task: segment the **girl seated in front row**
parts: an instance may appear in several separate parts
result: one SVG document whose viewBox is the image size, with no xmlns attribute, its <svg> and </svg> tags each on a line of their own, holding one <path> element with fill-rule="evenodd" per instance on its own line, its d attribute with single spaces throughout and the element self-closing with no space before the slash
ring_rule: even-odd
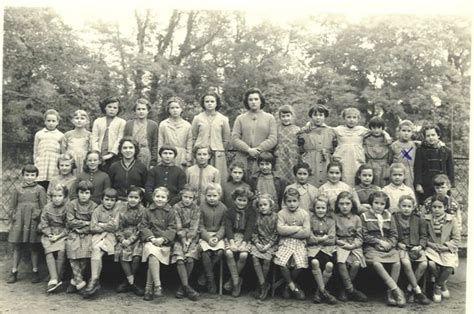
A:
<svg viewBox="0 0 474 314">
<path fill-rule="evenodd" d="M 190 285 L 189 281 L 194 265 L 194 260 L 198 260 L 200 255 L 199 244 L 198 246 L 199 236 L 200 210 L 194 201 L 200 196 L 197 192 L 191 185 L 186 184 L 180 192 L 181 200 L 173 206 L 176 213 L 177 229 L 177 236 L 173 248 L 171 262 L 177 264 L 177 270 L 181 283 L 175 294 L 176 298 L 180 299 L 186 296 L 191 300 L 196 301 L 199 295 Z"/>
<path fill-rule="evenodd" d="M 137 296 L 143 296 L 144 292 L 142 288 L 138 287 L 135 283 L 135 275 L 140 267 L 143 250 L 143 245 L 140 239 L 140 235 L 138 227 L 142 219 L 145 209 L 142 204 L 145 194 L 142 188 L 134 186 L 130 186 L 127 195 L 127 202 L 123 211 L 120 212 L 118 219 L 118 228 L 115 234 L 117 241 L 115 248 L 115 254 L 114 261 L 120 263 L 126 278 L 117 288 L 115 292 L 122 293 L 132 290 Z"/>
<path fill-rule="evenodd" d="M 255 206 L 258 210 L 254 232 L 252 236 L 252 242 L 250 250 L 256 275 L 258 280 L 259 286 L 255 294 L 255 297 L 260 300 L 265 300 L 271 287 L 266 279 L 269 271 L 272 258 L 277 249 L 276 245 L 278 240 L 277 225 L 278 216 L 274 209 L 275 203 L 270 194 L 260 194 L 255 202 Z"/>
<path fill-rule="evenodd" d="M 313 302 L 318 303 L 324 302 L 330 304 L 336 304 L 337 300 L 326 290 L 326 285 L 332 275 L 335 256 L 335 238 L 336 234 L 335 221 L 328 212 L 328 201 L 323 195 L 316 198 L 311 214 L 310 215 L 311 233 L 308 239 L 308 247 L 307 245 L 308 258 L 310 261 L 313 275 L 316 281 L 317 287 Z"/>
<path fill-rule="evenodd" d="M 430 211 L 432 213 L 425 216 L 428 224 L 428 237 L 426 253 L 428 260 L 428 264 L 430 271 L 435 276 L 435 282 L 433 294 L 433 301 L 437 303 L 444 299 L 448 299 L 450 295 L 447 285 L 448 278 L 452 274 L 459 264 L 457 251 L 460 239 L 460 234 L 459 225 L 455 217 L 451 214 L 446 213 L 448 198 L 440 194 L 436 194 L 432 199 Z"/>
<path fill-rule="evenodd" d="M 226 224 L 225 228 L 226 238 L 226 246 L 225 251 L 227 262 L 231 277 L 227 283 L 227 290 L 232 287 L 232 296 L 237 297 L 240 295 L 242 280 L 240 274 L 244 267 L 248 256 L 250 240 L 255 223 L 255 211 L 251 205 L 251 201 L 253 194 L 248 188 L 238 187 L 232 193 L 233 203 L 228 209 L 226 215 Z"/>
<path fill-rule="evenodd" d="M 114 255 L 115 251 L 116 241 L 115 232 L 117 231 L 118 223 L 118 217 L 120 213 L 120 205 L 117 205 L 118 197 L 118 191 L 112 188 L 106 188 L 102 197 L 102 204 L 96 207 L 93 212 L 91 219 L 90 227 L 92 235 L 91 246 L 92 251 L 91 256 L 91 278 L 89 283 L 84 292 L 84 298 L 92 297 L 100 288 L 99 278 L 102 270 L 102 258 L 105 252 L 108 255 Z"/>
<path fill-rule="evenodd" d="M 49 195 L 51 202 L 46 205 L 43 210 L 38 228 L 43 234 L 41 238 L 41 242 L 44 248 L 46 257 L 46 262 L 51 280 L 48 282 L 47 291 L 49 293 L 55 292 L 62 284 L 62 278 L 65 261 L 66 237 L 67 237 L 66 222 L 66 200 L 68 196 L 68 187 L 58 184 L 50 187 Z M 55 259 L 54 253 L 56 253 L 56 257 Z"/>
<path fill-rule="evenodd" d="M 224 240 L 223 240 L 225 233 L 225 218 L 227 209 L 225 205 L 219 201 L 222 191 L 220 184 L 209 183 L 204 191 L 205 195 L 205 202 L 201 203 L 200 208 L 201 213 L 200 222 L 200 238 L 199 242 L 202 252 L 202 260 L 207 281 L 207 288 L 209 293 L 214 294 L 218 291 L 214 279 L 214 266 L 221 260 L 225 245 Z"/>
<path fill-rule="evenodd" d="M 369 202 L 371 209 L 361 215 L 364 241 L 364 250 L 366 261 L 373 266 L 377 274 L 381 277 L 388 288 L 387 293 L 387 305 L 392 306 L 396 305 L 400 307 L 404 307 L 406 303 L 405 297 L 403 291 L 398 287 L 397 283 L 400 273 L 400 258 L 399 253 L 396 248 L 398 235 L 396 223 L 388 209 L 390 207 L 388 195 L 380 191 L 372 193 L 369 197 Z M 384 265 L 391 265 L 390 275 L 385 268 Z"/>
<path fill-rule="evenodd" d="M 418 282 L 423 276 L 427 268 L 428 263 L 426 258 L 425 251 L 427 240 L 427 225 L 424 217 L 420 217 L 414 213 L 415 205 L 415 201 L 410 195 L 404 195 L 400 197 L 398 206 L 399 208 L 398 212 L 394 213 L 393 217 L 396 222 L 398 231 L 398 242 L 397 246 L 400 254 L 400 258 L 403 269 L 408 279 L 409 284 L 407 290 L 408 301 L 413 303 L 413 300 L 422 305 L 431 304 L 430 300 L 423 294 L 418 284 Z M 418 264 L 414 272 L 412 264 Z"/>
<path fill-rule="evenodd" d="M 169 190 L 164 187 L 157 187 L 153 193 L 153 202 L 145 211 L 143 215 L 142 221 L 139 226 L 142 240 L 144 242 L 142 262 L 148 261 L 148 267 L 147 280 L 145 289 L 144 300 L 151 301 L 155 297 L 161 298 L 163 295 L 160 276 L 160 263 L 168 265 L 170 261 L 171 246 L 176 236 L 176 218 L 174 209 L 169 204 Z"/>
<path fill-rule="evenodd" d="M 334 217 L 336 224 L 336 251 L 338 270 L 343 284 L 343 288 L 338 300 L 345 302 L 349 299 L 360 302 L 367 302 L 367 296 L 353 287 L 353 282 L 358 272 L 360 267 L 366 267 L 366 264 L 362 249 L 363 240 L 361 219 L 357 215 L 356 201 L 354 201 L 353 194 L 347 191 L 343 191 L 337 197 L 336 202 L 336 209 Z"/>
<path fill-rule="evenodd" d="M 280 237 L 278 246 L 278 250 L 275 254 L 274 264 L 279 266 L 286 283 L 284 294 L 284 298 L 289 298 L 291 292 L 298 300 L 305 300 L 304 292 L 296 285 L 295 281 L 302 269 L 308 268 L 308 261 L 306 247 L 306 240 L 310 234 L 310 222 L 309 215 L 307 211 L 299 207 L 300 194 L 297 189 L 291 188 L 284 193 L 283 197 L 284 207 L 278 213 L 278 217 L 277 230 Z"/>
</svg>

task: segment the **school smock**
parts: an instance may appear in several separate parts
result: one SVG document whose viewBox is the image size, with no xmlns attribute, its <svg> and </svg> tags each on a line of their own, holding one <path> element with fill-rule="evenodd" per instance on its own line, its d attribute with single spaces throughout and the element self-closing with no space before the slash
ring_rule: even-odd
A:
<svg viewBox="0 0 474 314">
<path fill-rule="evenodd" d="M 91 199 L 93 201 L 97 204 L 101 203 L 103 193 L 106 189 L 111 187 L 111 182 L 108 174 L 100 170 L 93 172 L 83 172 L 78 175 L 76 180 L 72 188 L 71 195 L 70 199 L 72 200 L 77 199 L 77 193 L 76 188 L 78 183 L 83 180 L 91 181 L 94 187 L 94 190 L 92 194 Z"/>
<path fill-rule="evenodd" d="M 233 239 L 236 245 L 240 250 L 244 251 L 248 251 L 252 233 L 253 229 L 255 225 L 256 215 L 254 208 L 249 204 L 244 209 L 240 210 L 234 205 L 228 207 L 226 214 L 225 225 L 226 247 L 230 245 L 230 240 Z M 247 243 L 247 247 L 245 248 L 241 245 L 243 241 Z"/>
<path fill-rule="evenodd" d="M 92 237 L 91 241 L 92 245 L 92 249 L 97 247 L 104 251 L 109 255 L 113 255 L 115 251 L 115 247 L 117 243 L 116 239 L 115 234 L 118 228 L 118 217 L 120 212 L 124 210 L 124 206 L 117 202 L 113 208 L 108 210 L 102 205 L 97 206 L 94 210 L 91 217 L 91 222 L 90 226 Z M 106 224 L 102 226 L 99 226 L 99 223 Z"/>
<path fill-rule="evenodd" d="M 29 184 L 23 183 L 18 187 L 15 187 L 12 196 L 10 204 L 11 211 L 10 215 L 11 223 L 8 238 L 8 242 L 13 243 L 37 243 L 41 241 L 38 233 L 38 225 L 40 220 L 41 212 L 46 203 L 46 194 L 43 187 L 36 183 Z"/>
<path fill-rule="evenodd" d="M 271 260 L 273 256 L 277 249 L 278 238 L 277 225 L 278 218 L 278 214 L 272 211 L 271 213 L 264 215 L 257 213 L 255 226 L 253 234 L 252 233 L 250 253 L 254 256 L 263 259 L 267 260 Z M 265 252 L 261 252 L 256 246 L 257 243 L 264 245 L 269 245 L 269 249 Z"/>
<path fill-rule="evenodd" d="M 423 188 L 424 192 L 420 201 L 421 203 L 427 197 L 433 195 L 435 191 L 432 182 L 434 176 L 438 174 L 446 174 L 449 178 L 452 186 L 454 186 L 454 169 L 452 153 L 446 146 L 439 147 L 439 144 L 433 146 L 423 141 L 421 145 L 417 150 L 414 166 L 415 179 L 414 177 L 414 185 L 420 184 Z"/>
<path fill-rule="evenodd" d="M 50 193 L 52 193 L 53 189 L 59 184 L 67 187 L 69 192 L 69 197 L 71 196 L 74 184 L 76 180 L 76 176 L 71 173 L 66 176 L 60 175 L 57 176 L 51 179 L 49 186 L 48 185 L 47 196 L 48 200 L 50 200 Z"/>
<path fill-rule="evenodd" d="M 113 163 L 110 167 L 108 172 L 112 187 L 117 190 L 119 198 L 122 200 L 126 200 L 127 196 L 127 191 L 129 187 L 133 185 L 139 187 L 144 188 L 147 181 L 147 177 L 148 173 L 147 167 L 140 161 L 138 159 L 134 159 L 130 165 L 126 166 L 122 160 L 117 161 Z"/>
<path fill-rule="evenodd" d="M 400 212 L 395 212 L 392 217 L 395 221 L 397 226 L 398 236 L 398 242 L 406 245 L 408 249 L 404 250 L 399 248 L 400 256 L 401 259 L 410 259 L 408 253 L 411 248 L 417 246 L 421 246 L 420 257 L 414 261 L 426 261 L 426 257 L 425 252 L 427 241 L 427 224 L 425 219 L 413 213 L 410 216 L 406 217 Z"/>
<path fill-rule="evenodd" d="M 424 215 L 428 225 L 428 238 L 427 242 L 426 255 L 429 260 L 433 261 L 437 264 L 446 267 L 450 267 L 457 268 L 459 264 L 458 255 L 458 250 L 460 239 L 460 232 L 456 218 L 449 214 L 445 214 L 444 223 L 442 222 L 441 234 L 436 234 L 433 225 L 433 214 Z M 444 246 L 447 247 L 447 251 L 440 249 Z M 436 247 L 434 249 L 430 246 Z"/>
<path fill-rule="evenodd" d="M 115 252 L 114 261 L 117 262 L 121 260 L 127 262 L 131 262 L 134 256 L 142 256 L 143 250 L 143 245 L 140 238 L 139 225 L 141 222 L 145 209 L 140 203 L 138 207 L 132 208 L 127 204 L 126 209 L 119 214 L 118 221 L 118 227 L 115 233 L 117 241 Z M 121 243 L 125 240 L 130 241 L 130 244 L 124 247 Z"/>
<path fill-rule="evenodd" d="M 194 117 L 191 126 L 193 141 L 193 147 L 200 146 L 209 146 L 213 153 L 213 158 L 212 160 L 213 164 L 220 172 L 222 181 L 226 180 L 228 175 L 227 170 L 227 163 L 225 151 L 230 142 L 230 136 L 231 132 L 228 118 L 219 112 L 214 112 L 214 114 L 209 114 L 204 111 Z"/>
<path fill-rule="evenodd" d="M 367 267 L 362 249 L 363 242 L 362 225 L 360 217 L 351 213 L 345 215 L 341 213 L 335 213 L 333 217 L 336 224 L 336 240 L 342 240 L 350 244 L 355 244 L 355 248 L 351 250 L 344 249 L 342 246 L 336 244 L 337 263 L 351 263 L 356 261 L 360 263 L 361 267 Z"/>
<path fill-rule="evenodd" d="M 59 174 L 59 171 L 57 167 L 57 162 L 58 158 L 61 153 L 61 144 L 64 134 L 57 129 L 49 130 L 44 128 L 35 133 L 34 140 L 33 160 L 35 165 L 39 171 L 36 181 L 48 181 Z"/>
<path fill-rule="evenodd" d="M 163 207 L 159 207 L 155 204 L 151 204 L 145 211 L 143 215 L 142 221 L 139 227 L 142 241 L 144 242 L 142 262 L 148 261 L 147 260 L 150 255 L 154 256 L 162 263 L 168 266 L 170 259 L 170 250 L 176 235 L 176 217 L 174 209 L 168 204 Z M 159 247 L 154 245 L 150 240 L 153 237 L 161 237 L 166 241 Z"/>
<path fill-rule="evenodd" d="M 138 119 L 134 119 L 126 122 L 124 130 L 124 137 L 127 136 L 134 138 L 138 141 L 140 150 L 138 157 L 147 167 L 147 170 L 150 166 L 154 167 L 157 163 L 158 141 L 158 124 L 154 121 L 146 118 L 144 125 L 138 122 Z M 138 137 L 137 134 L 141 133 L 139 129 L 137 128 L 145 127 L 145 138 Z M 142 150 L 146 150 L 146 156 L 142 156 Z M 143 161 L 149 161 L 147 163 Z"/>
<path fill-rule="evenodd" d="M 366 161 L 367 164 L 372 167 L 374 176 L 373 179 L 373 184 L 382 187 L 389 183 L 389 166 L 392 159 L 390 147 L 384 135 L 376 136 L 371 133 L 364 137 L 363 146 L 365 151 Z"/>
<path fill-rule="evenodd" d="M 390 183 L 390 184 L 382 188 L 382 191 L 386 193 L 389 197 L 389 199 L 390 205 L 389 210 L 393 213 L 398 211 L 398 205 L 400 197 L 404 195 L 408 195 L 412 197 L 415 201 L 415 203 L 417 199 L 413 190 L 404 184 L 397 186 L 392 183 Z"/>
<path fill-rule="evenodd" d="M 398 140 L 391 144 L 392 156 L 392 163 L 402 163 L 405 168 L 405 183 L 409 188 L 415 189 L 414 184 L 414 165 L 416 157 L 417 146 L 414 141 L 400 142 L 402 141 Z"/>
<path fill-rule="evenodd" d="M 59 251 L 65 251 L 67 231 L 66 226 L 66 205 L 65 203 L 59 206 L 56 206 L 52 203 L 48 203 L 43 209 L 41 216 L 40 223 L 38 228 L 43 234 L 41 238 L 41 242 L 46 254 Z M 51 234 L 59 237 L 56 241 L 51 241 L 48 236 Z"/>
<path fill-rule="evenodd" d="M 179 192 L 186 183 L 186 175 L 184 171 L 180 167 L 173 165 L 169 165 L 159 164 L 151 169 L 148 173 L 147 180 L 145 184 L 145 198 L 149 204 L 153 203 L 153 192 L 155 188 L 162 186 L 167 188 L 170 193 L 169 198 L 169 202 L 171 206 L 179 201 Z"/>
<path fill-rule="evenodd" d="M 163 145 L 169 145 L 175 147 L 177 151 L 177 155 L 175 158 L 175 164 L 178 166 L 183 168 L 183 164 L 185 164 L 192 161 L 192 141 L 191 124 L 187 121 L 181 118 L 177 121 L 168 118 L 159 123 L 158 142 L 158 152 Z M 159 155 L 158 156 L 158 161 L 162 161 Z"/>
<path fill-rule="evenodd" d="M 331 160 L 332 155 L 336 144 L 336 134 L 334 129 L 324 124 L 320 126 L 316 126 L 312 122 L 308 122 L 300 131 L 297 135 L 300 142 L 302 160 L 310 165 L 312 170 L 312 175 L 308 179 L 310 183 L 319 188 L 323 184 L 327 182 L 327 166 Z"/>
<path fill-rule="evenodd" d="M 252 190 L 256 193 L 267 193 L 271 195 L 276 204 L 275 209 L 276 211 L 281 206 L 283 195 L 286 187 L 288 183 L 285 179 L 278 176 L 273 173 L 266 175 L 262 174 L 259 170 L 253 175 L 252 175 L 249 181 L 250 186 Z"/>
<path fill-rule="evenodd" d="M 346 191 L 351 193 L 353 197 L 358 209 L 360 206 L 358 195 L 353 188 L 348 185 L 347 183 L 340 181 L 334 184 L 328 181 L 319 188 L 319 195 L 325 196 L 329 201 L 329 206 L 328 210 L 334 213 L 336 206 L 336 201 L 337 197 L 341 192 Z"/>
<path fill-rule="evenodd" d="M 335 251 L 336 230 L 335 221 L 331 216 L 327 215 L 321 218 L 317 216 L 311 211 L 310 216 L 311 234 L 307 241 L 307 251 L 309 257 L 315 257 L 320 251 L 329 256 L 332 256 Z M 316 242 L 313 237 L 319 237 L 327 235 L 329 237 L 323 241 Z"/>
<path fill-rule="evenodd" d="M 288 125 L 284 125 L 280 123 L 277 128 L 277 143 L 275 151 L 276 162 L 275 167 L 277 173 L 286 180 L 290 182 L 294 182 L 295 178 L 293 171 L 293 166 L 297 164 L 298 160 L 297 134 L 301 129 L 297 126 L 292 124 Z"/>
<path fill-rule="evenodd" d="M 245 182 L 242 181 L 238 183 L 236 183 L 231 180 L 222 183 L 222 199 L 224 204 L 228 207 L 230 207 L 234 202 L 233 198 L 232 197 L 232 193 L 235 189 L 239 187 L 246 188 L 251 191 L 251 189 L 250 185 Z"/>
<path fill-rule="evenodd" d="M 91 258 L 91 242 L 92 236 L 90 232 L 90 223 L 93 211 L 97 205 L 94 201 L 89 201 L 82 205 L 77 199 L 75 199 L 66 204 L 66 212 L 68 235 L 66 242 L 66 252 L 69 259 Z"/>
<path fill-rule="evenodd" d="M 174 263 L 189 257 L 196 260 L 199 259 L 199 249 L 198 245 L 199 237 L 200 209 L 193 201 L 190 206 L 185 206 L 182 201 L 181 201 L 173 206 L 176 214 L 176 231 L 177 229 L 176 239 L 173 246 L 171 263 Z M 186 239 L 187 244 L 183 244 L 183 239 Z"/>
<path fill-rule="evenodd" d="M 205 202 L 205 197 L 204 193 L 206 188 L 209 183 L 214 183 L 221 184 L 221 179 L 220 174 L 218 169 L 210 165 L 200 166 L 196 164 L 186 169 L 186 178 L 187 182 L 195 188 L 200 196 L 200 199 L 198 200 L 198 204 Z"/>
<path fill-rule="evenodd" d="M 370 263 L 376 262 L 385 263 L 394 263 L 400 261 L 399 253 L 396 248 L 398 240 L 398 232 L 395 220 L 392 217 L 391 211 L 385 210 L 379 214 L 374 212 L 373 210 L 370 210 L 361 214 L 363 239 L 364 243 L 363 248 L 366 261 Z M 377 249 L 378 240 L 383 240 L 389 242 L 391 246 L 390 250 L 386 251 Z"/>
</svg>

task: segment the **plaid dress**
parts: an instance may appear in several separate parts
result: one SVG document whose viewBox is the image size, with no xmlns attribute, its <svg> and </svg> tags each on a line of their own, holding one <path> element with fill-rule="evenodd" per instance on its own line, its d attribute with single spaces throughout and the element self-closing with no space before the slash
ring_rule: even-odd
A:
<svg viewBox="0 0 474 314">
<path fill-rule="evenodd" d="M 277 225 L 278 215 L 272 211 L 269 215 L 263 215 L 259 213 L 256 219 L 256 224 L 252 236 L 250 253 L 254 256 L 263 259 L 267 260 L 271 260 L 273 256 L 277 249 L 276 245 L 278 240 Z M 271 244 L 268 250 L 262 253 L 256 246 L 257 243 L 264 245 Z"/>
<path fill-rule="evenodd" d="M 57 167 L 57 161 L 61 151 L 61 144 L 64 134 L 57 129 L 50 131 L 44 128 L 36 133 L 34 139 L 34 152 L 33 156 L 35 165 L 39 171 L 36 181 L 48 181 L 59 174 L 59 171 Z"/>
<path fill-rule="evenodd" d="M 65 251 L 66 239 L 67 235 L 66 224 L 66 205 L 56 206 L 52 203 L 48 203 L 44 208 L 41 217 L 40 223 L 38 228 L 43 234 L 41 238 L 41 242 L 44 248 L 46 254 L 58 251 Z M 48 237 L 49 234 L 60 235 L 60 238 L 53 242 Z"/>
<path fill-rule="evenodd" d="M 278 127 L 278 142 L 276 148 L 275 154 L 276 158 L 276 170 L 283 178 L 292 183 L 295 179 L 293 172 L 293 166 L 297 164 L 298 158 L 298 150 L 296 134 L 299 132 L 300 128 L 294 125 L 287 125 L 287 126 L 280 124 Z"/>
<path fill-rule="evenodd" d="M 171 262 L 174 263 L 189 257 L 197 260 L 199 257 L 200 249 L 198 244 L 199 238 L 200 209 L 194 202 L 188 207 L 181 202 L 179 202 L 173 206 L 176 214 L 177 237 L 174 243 Z M 188 239 L 185 243 L 184 239 Z"/>
</svg>

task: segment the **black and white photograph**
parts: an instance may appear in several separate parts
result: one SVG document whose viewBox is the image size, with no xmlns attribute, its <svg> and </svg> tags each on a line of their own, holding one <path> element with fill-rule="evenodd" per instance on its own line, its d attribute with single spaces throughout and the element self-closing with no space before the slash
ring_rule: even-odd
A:
<svg viewBox="0 0 474 314">
<path fill-rule="evenodd" d="M 111 1 L 6 1 L 2 6 L 2 141 L 0 229 L 0 313 L 144 312 L 183 313 L 275 313 L 306 312 L 339 313 L 468 313 L 471 306 L 473 262 L 467 260 L 468 234 L 474 220 L 467 211 L 474 200 L 470 192 L 470 119 L 473 4 L 468 0 L 401 1 L 349 0 L 286 1 L 195 2 Z"/>
</svg>

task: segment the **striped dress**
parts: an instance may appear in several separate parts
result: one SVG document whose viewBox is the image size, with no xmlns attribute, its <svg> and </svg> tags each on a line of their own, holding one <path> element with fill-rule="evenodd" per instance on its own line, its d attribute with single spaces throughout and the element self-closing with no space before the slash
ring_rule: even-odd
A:
<svg viewBox="0 0 474 314">
<path fill-rule="evenodd" d="M 39 172 L 37 179 L 37 181 L 50 181 L 51 179 L 59 174 L 57 166 L 57 161 L 61 151 L 61 144 L 64 134 L 57 129 L 50 131 L 44 128 L 36 133 L 34 139 L 34 151 L 33 155 L 34 159 L 34 165 L 38 168 Z"/>
</svg>

